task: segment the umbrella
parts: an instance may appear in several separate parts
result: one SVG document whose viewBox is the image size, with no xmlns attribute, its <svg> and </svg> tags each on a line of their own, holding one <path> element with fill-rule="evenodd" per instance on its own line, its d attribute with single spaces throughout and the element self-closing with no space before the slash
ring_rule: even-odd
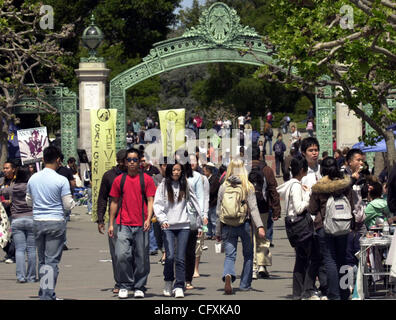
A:
<svg viewBox="0 0 396 320">
<path fill-rule="evenodd" d="M 352 146 L 354 147 L 351 148 L 357 148 L 363 151 L 364 152 L 386 152 L 387 150 L 385 140 L 383 139 L 375 144 L 374 146 L 369 146 L 364 144 L 364 142 L 359 142 Z M 396 146 L 396 139 L 395 141 L 395 148 Z M 394 134 L 396 134 L 396 131 L 394 131 Z"/>
</svg>

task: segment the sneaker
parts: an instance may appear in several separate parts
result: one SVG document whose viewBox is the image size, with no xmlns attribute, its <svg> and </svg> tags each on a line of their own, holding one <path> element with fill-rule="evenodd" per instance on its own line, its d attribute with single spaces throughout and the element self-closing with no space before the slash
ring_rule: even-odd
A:
<svg viewBox="0 0 396 320">
<path fill-rule="evenodd" d="M 174 290 L 175 298 L 184 298 L 184 293 L 182 288 L 175 288 Z"/>
<path fill-rule="evenodd" d="M 258 278 L 257 273 L 258 272 L 254 270 L 252 274 L 252 279 L 257 280 Z"/>
<path fill-rule="evenodd" d="M 270 275 L 265 266 L 260 266 L 258 272 L 261 278 L 269 278 Z"/>
<path fill-rule="evenodd" d="M 320 297 L 320 300 L 328 300 L 328 297 L 327 296 L 324 296 Z"/>
<path fill-rule="evenodd" d="M 225 277 L 225 286 L 224 288 L 225 294 L 229 295 L 232 294 L 232 279 L 230 274 L 227 274 Z"/>
<path fill-rule="evenodd" d="M 22 280 L 17 279 L 17 283 L 25 283 L 28 282 L 24 279 L 20 279 Z"/>
<path fill-rule="evenodd" d="M 118 296 L 120 299 L 124 299 L 128 298 L 128 290 L 126 289 L 119 289 Z"/>
<path fill-rule="evenodd" d="M 135 290 L 134 293 L 134 298 L 144 298 L 144 292 L 141 290 Z"/>
<path fill-rule="evenodd" d="M 8 257 L 5 261 L 6 264 L 12 264 L 16 262 L 12 259 L 10 257 L 9 259 Z"/>
<path fill-rule="evenodd" d="M 172 293 L 172 281 L 165 281 L 165 286 L 163 292 L 164 296 L 169 297 L 171 297 Z"/>
<path fill-rule="evenodd" d="M 208 246 L 204 245 L 203 247 L 202 245 L 202 250 L 207 250 L 208 248 Z"/>
</svg>

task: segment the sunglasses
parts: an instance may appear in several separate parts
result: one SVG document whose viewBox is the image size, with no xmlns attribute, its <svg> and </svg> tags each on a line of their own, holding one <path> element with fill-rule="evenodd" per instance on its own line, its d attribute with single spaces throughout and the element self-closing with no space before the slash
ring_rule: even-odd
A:
<svg viewBox="0 0 396 320">
<path fill-rule="evenodd" d="M 129 162 L 133 162 L 132 161 L 135 163 L 139 162 L 139 159 L 137 158 L 127 158 L 128 163 Z"/>
</svg>

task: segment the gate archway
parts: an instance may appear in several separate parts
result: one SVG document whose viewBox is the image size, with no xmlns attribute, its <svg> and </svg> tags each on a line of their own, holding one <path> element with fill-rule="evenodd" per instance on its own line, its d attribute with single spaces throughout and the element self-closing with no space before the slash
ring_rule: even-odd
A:
<svg viewBox="0 0 396 320">
<path fill-rule="evenodd" d="M 110 81 L 110 108 L 117 109 L 116 144 L 117 151 L 126 147 L 126 90 L 138 83 L 148 78 L 174 69 L 197 64 L 228 62 L 261 66 L 263 61 L 267 64 L 277 66 L 276 60 L 270 55 L 270 51 L 263 42 L 262 37 L 253 28 L 241 25 L 236 11 L 223 3 L 217 2 L 203 12 L 199 20 L 199 25 L 186 30 L 183 36 L 156 43 L 140 64 L 133 67 L 118 75 Z M 328 151 L 332 156 L 332 116 L 333 106 L 331 98 L 326 98 L 332 96 L 332 89 L 329 85 L 323 89 L 322 99 L 316 98 L 316 121 L 317 135 L 322 151 Z M 246 50 L 250 47 L 254 54 L 240 54 L 241 50 Z"/>
</svg>

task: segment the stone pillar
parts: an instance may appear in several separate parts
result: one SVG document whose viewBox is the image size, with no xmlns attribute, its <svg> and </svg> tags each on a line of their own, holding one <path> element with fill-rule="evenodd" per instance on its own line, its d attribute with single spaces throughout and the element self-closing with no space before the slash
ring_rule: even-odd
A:
<svg viewBox="0 0 396 320">
<path fill-rule="evenodd" d="M 347 105 L 342 103 L 336 102 L 336 133 L 337 149 L 341 150 L 346 147 L 352 148 L 353 145 L 357 143 L 362 135 L 362 121 L 355 115 L 354 111 L 350 111 Z"/>
<path fill-rule="evenodd" d="M 105 108 L 106 81 L 110 70 L 106 68 L 105 62 L 79 62 L 79 69 L 76 69 L 75 71 L 79 80 L 79 130 L 78 149 L 85 149 L 89 160 L 91 160 L 91 128 L 90 115 L 91 109 L 96 109 Z"/>
</svg>

